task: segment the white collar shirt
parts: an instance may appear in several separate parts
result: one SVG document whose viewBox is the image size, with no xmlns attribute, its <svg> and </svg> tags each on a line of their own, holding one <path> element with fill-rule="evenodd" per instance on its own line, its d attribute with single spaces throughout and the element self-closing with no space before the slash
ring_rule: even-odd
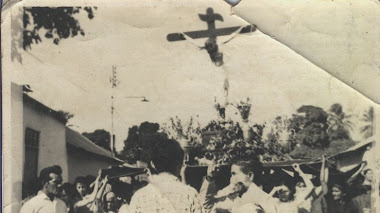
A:
<svg viewBox="0 0 380 213">
<path fill-rule="evenodd" d="M 46 194 L 41 191 L 40 190 L 36 196 L 32 198 L 23 205 L 20 211 L 20 213 L 67 213 L 67 208 L 65 203 L 61 200 L 57 198 L 54 198 L 54 200 L 50 200 L 50 199 Z"/>
<path fill-rule="evenodd" d="M 201 204 L 197 191 L 193 188 L 182 183 L 174 176 L 170 174 L 166 173 L 162 173 L 152 177 L 149 184 L 135 193 L 132 198 L 128 210 L 125 212 L 132 213 L 202 213 L 202 208 Z M 119 210 L 120 213 L 124 213 L 123 212 Z"/>
<path fill-rule="evenodd" d="M 265 213 L 277 213 L 277 203 L 275 199 L 265 192 L 259 187 L 253 183 L 249 186 L 249 187 L 246 193 L 245 192 L 241 198 L 237 198 L 235 202 L 233 203 L 235 204 L 232 210 L 233 213 L 238 212 L 242 212 L 239 208 L 244 208 L 249 205 L 251 209 L 252 206 L 258 207 L 260 207 L 256 209 L 263 209 Z M 255 212 L 261 212 L 259 211 L 252 211 Z"/>
</svg>

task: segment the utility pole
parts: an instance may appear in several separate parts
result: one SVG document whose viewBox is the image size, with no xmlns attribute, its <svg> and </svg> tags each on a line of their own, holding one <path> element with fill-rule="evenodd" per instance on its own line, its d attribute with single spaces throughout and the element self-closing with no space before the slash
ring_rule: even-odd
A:
<svg viewBox="0 0 380 213">
<path fill-rule="evenodd" d="M 111 152 L 113 156 L 115 156 L 114 149 L 115 151 L 115 147 L 114 130 L 114 90 L 120 82 L 118 81 L 117 76 L 116 66 L 112 66 L 112 72 L 110 80 L 111 86 L 111 127 L 110 144 Z"/>
</svg>

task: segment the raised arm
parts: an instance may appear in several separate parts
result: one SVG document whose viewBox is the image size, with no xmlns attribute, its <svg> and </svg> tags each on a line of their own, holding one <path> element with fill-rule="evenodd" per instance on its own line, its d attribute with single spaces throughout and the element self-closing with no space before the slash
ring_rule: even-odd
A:
<svg viewBox="0 0 380 213">
<path fill-rule="evenodd" d="M 360 173 L 362 172 L 365 167 L 367 163 L 364 161 L 363 161 L 360 166 L 360 167 L 347 181 L 348 184 L 351 185 L 354 183 Z"/>
<path fill-rule="evenodd" d="M 105 190 L 106 186 L 108 182 L 108 176 L 107 176 L 102 180 L 101 185 L 96 196 L 96 199 L 101 200 Z"/>
<path fill-rule="evenodd" d="M 350 177 L 356 177 L 362 172 L 365 167 L 367 163 L 366 162 L 362 162 L 360 168 Z"/>
<path fill-rule="evenodd" d="M 299 173 L 300 176 L 303 180 L 306 186 L 306 189 L 303 194 L 302 192 L 301 195 L 297 195 L 297 205 L 299 205 L 307 199 L 310 195 L 314 189 L 315 186 L 314 185 L 311 181 L 309 177 L 303 172 L 298 164 L 293 164 L 293 167 L 295 171 Z"/>
<path fill-rule="evenodd" d="M 327 195 L 328 191 L 328 184 L 327 186 L 328 181 L 329 171 L 328 167 L 326 167 L 326 157 L 324 154 L 322 157 L 322 163 L 321 168 L 320 179 L 323 195 Z"/>
<path fill-rule="evenodd" d="M 210 212 L 213 207 L 215 199 L 215 197 L 217 193 L 217 188 L 215 182 L 215 176 L 216 166 L 214 165 L 209 165 L 207 170 L 207 174 L 203 181 L 199 194 L 201 196 L 199 196 L 205 212 L 207 213 Z"/>
<path fill-rule="evenodd" d="M 325 181 L 325 176 L 326 160 L 325 155 L 322 155 L 322 159 L 321 164 L 322 162 L 320 173 L 320 179 L 321 183 L 322 181 L 326 182 L 328 181 Z"/>
<path fill-rule="evenodd" d="M 186 172 L 188 160 L 188 156 L 189 155 L 185 154 L 184 161 L 180 172 L 181 180 L 182 183 L 187 184 L 186 179 Z"/>
<path fill-rule="evenodd" d="M 298 164 L 293 164 L 293 167 L 295 171 L 299 173 L 299 175 L 303 180 L 307 188 L 312 188 L 310 189 L 314 188 L 314 184 L 311 181 L 309 177 L 307 177 L 307 176 L 302 170 Z"/>
<path fill-rule="evenodd" d="M 74 206 L 75 213 L 76 211 L 77 213 L 77 209 L 80 208 L 84 207 L 90 203 L 94 202 L 96 198 L 96 196 L 99 190 L 99 184 L 101 176 L 99 171 L 99 174 L 95 181 L 94 188 L 93 192 L 89 195 L 84 197 L 84 199 L 77 202 Z"/>
</svg>

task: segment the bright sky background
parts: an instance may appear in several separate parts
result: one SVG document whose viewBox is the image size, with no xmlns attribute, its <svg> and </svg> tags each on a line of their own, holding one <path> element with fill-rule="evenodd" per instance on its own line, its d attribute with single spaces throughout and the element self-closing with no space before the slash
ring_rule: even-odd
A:
<svg viewBox="0 0 380 213">
<path fill-rule="evenodd" d="M 250 97 L 252 102 L 251 123 L 260 123 L 273 120 L 277 115 L 292 114 L 302 105 L 314 105 L 327 109 L 334 103 L 342 103 L 345 113 L 359 115 L 353 119 L 357 131 L 361 126 L 360 117 L 373 103 L 357 92 L 314 65 L 287 47 L 259 31 L 249 34 L 239 35 L 222 47 L 225 58 L 224 67 L 215 67 L 205 50 L 200 50 L 194 45 L 187 41 L 169 43 L 165 38 L 168 33 L 206 29 L 207 25 L 199 20 L 198 13 L 204 14 L 209 6 L 224 17 L 224 22 L 216 22 L 216 28 L 246 25 L 245 21 L 230 15 L 230 8 L 225 4 L 217 4 L 213 1 L 207 5 L 199 1 L 183 3 L 186 7 L 163 2 L 158 6 L 148 0 L 144 7 L 121 5 L 105 6 L 99 7 L 93 20 L 80 19 L 87 36 L 62 40 L 58 46 L 54 45 L 51 40 L 43 40 L 42 44 L 34 45 L 29 52 L 22 51 L 23 65 L 15 61 L 8 67 L 12 72 L 13 81 L 19 84 L 29 84 L 34 92 L 29 95 L 55 110 L 63 110 L 76 114 L 69 124 L 76 125 L 72 128 L 80 132 L 101 129 L 110 130 L 111 124 L 110 107 L 111 85 L 109 81 L 113 65 L 117 67 L 117 75 L 120 83 L 115 90 L 115 97 L 130 96 L 146 96 L 150 102 L 141 102 L 137 99 L 115 98 L 115 131 L 118 151 L 122 148 L 129 128 L 144 121 L 157 122 L 161 123 L 176 115 L 185 120 L 197 114 L 202 125 L 217 117 L 214 107 L 214 96 L 220 101 L 223 96 L 224 71 L 229 72 L 230 86 L 230 101 L 237 101 Z M 361 136 L 356 130 L 353 134 L 353 139 L 360 140 Z M 233 119 L 237 119 L 231 108 L 230 114 Z M 198 40 L 200 46 L 205 40 Z M 220 41 L 229 39 L 223 36 Z"/>
</svg>

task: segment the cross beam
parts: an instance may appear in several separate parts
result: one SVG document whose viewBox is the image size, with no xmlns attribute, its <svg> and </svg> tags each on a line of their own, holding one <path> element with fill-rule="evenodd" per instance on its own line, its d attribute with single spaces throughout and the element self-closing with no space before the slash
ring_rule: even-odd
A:
<svg viewBox="0 0 380 213">
<path fill-rule="evenodd" d="M 237 26 L 225 28 L 218 28 L 218 30 L 215 26 L 215 21 L 224 21 L 223 17 L 219 14 L 215 13 L 211 7 L 206 10 L 206 14 L 198 14 L 199 18 L 203 21 L 207 23 L 207 30 L 192 31 L 181 33 L 172 33 L 167 35 L 167 40 L 171 42 L 178 41 L 186 40 L 185 36 L 182 34 L 185 34 L 191 38 L 194 39 L 205 38 L 216 39 L 217 36 L 223 36 L 232 34 L 240 28 L 242 27 L 238 26 Z M 247 33 L 252 32 L 256 30 L 256 27 L 253 25 L 248 25 L 241 29 L 239 33 Z"/>
<path fill-rule="evenodd" d="M 169 42 L 180 41 L 186 40 L 186 37 L 190 37 L 191 39 L 208 38 L 206 42 L 204 47 L 199 47 L 202 49 L 206 49 L 212 61 L 217 66 L 223 65 L 223 53 L 219 51 L 219 48 L 217 42 L 217 36 L 222 36 L 229 35 L 236 32 L 240 29 L 239 33 L 247 33 L 255 31 L 256 29 L 255 25 L 250 25 L 243 27 L 238 26 L 225 28 L 215 28 L 215 21 L 224 21 L 221 15 L 214 12 L 212 8 L 208 8 L 206 11 L 206 14 L 198 14 L 201 21 L 207 22 L 207 30 L 192 31 L 181 33 L 171 33 L 167 35 L 167 39 Z"/>
<path fill-rule="evenodd" d="M 208 30 L 192 31 L 188 32 L 184 32 L 184 34 L 185 34 L 193 39 L 206 38 L 207 38 L 212 34 L 216 35 L 217 36 L 222 36 L 229 35 L 236 31 L 240 28 L 240 26 L 236 26 L 234 27 L 222 28 L 211 30 L 213 31 Z M 186 39 L 182 33 L 172 33 L 167 35 L 167 40 L 170 42 L 181 41 L 186 40 Z M 247 33 L 254 32 L 257 28 L 253 25 L 249 25 L 242 28 L 239 33 Z"/>
</svg>

